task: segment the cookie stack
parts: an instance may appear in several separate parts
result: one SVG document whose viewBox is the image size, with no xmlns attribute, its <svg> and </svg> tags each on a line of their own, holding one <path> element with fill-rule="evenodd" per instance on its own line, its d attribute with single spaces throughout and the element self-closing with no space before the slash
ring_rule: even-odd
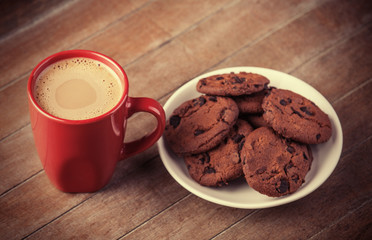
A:
<svg viewBox="0 0 372 240">
<path fill-rule="evenodd" d="M 213 187 L 222 186 L 235 179 L 244 176 L 250 187 L 263 194 L 273 197 L 277 197 L 292 193 L 303 184 L 305 176 L 310 169 L 313 158 L 309 144 L 316 144 L 324 142 L 330 138 L 332 130 L 328 116 L 309 100 L 289 90 L 279 89 L 269 87 L 270 80 L 259 74 L 242 72 L 216 75 L 200 79 L 195 89 L 204 95 L 185 102 L 176 108 L 168 120 L 164 135 L 170 147 L 175 153 L 183 158 L 191 177 L 201 185 Z"/>
</svg>

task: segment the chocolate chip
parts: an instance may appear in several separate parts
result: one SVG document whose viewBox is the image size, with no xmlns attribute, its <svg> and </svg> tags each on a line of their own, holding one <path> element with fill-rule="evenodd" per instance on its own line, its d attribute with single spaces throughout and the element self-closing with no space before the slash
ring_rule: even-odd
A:
<svg viewBox="0 0 372 240">
<path fill-rule="evenodd" d="M 254 87 L 257 88 L 261 87 L 261 85 L 259 84 L 254 84 Z"/>
<path fill-rule="evenodd" d="M 227 109 L 223 109 L 220 113 L 220 120 L 221 118 L 223 122 L 224 121 L 226 110 Z"/>
<path fill-rule="evenodd" d="M 299 175 L 295 174 L 291 176 L 291 179 L 296 183 L 297 183 L 299 179 Z"/>
<path fill-rule="evenodd" d="M 206 99 L 203 97 L 199 97 L 199 105 L 202 106 L 206 103 Z"/>
<path fill-rule="evenodd" d="M 285 179 L 281 179 L 280 182 L 280 186 L 277 188 L 275 189 L 280 193 L 284 193 L 288 191 L 289 187 L 289 182 Z"/>
<path fill-rule="evenodd" d="M 198 105 L 198 100 L 197 99 L 193 99 L 192 101 L 193 105 L 194 106 Z"/>
<path fill-rule="evenodd" d="M 287 149 L 286 149 L 290 154 L 291 152 L 291 154 L 295 152 L 295 149 L 291 146 L 287 146 Z"/>
<path fill-rule="evenodd" d="M 256 170 L 256 174 L 260 174 L 264 173 L 267 169 L 265 166 L 263 167 L 262 167 Z"/>
<path fill-rule="evenodd" d="M 233 83 L 243 83 L 245 80 L 245 78 L 240 78 L 236 76 L 231 77 L 236 81 Z"/>
<path fill-rule="evenodd" d="M 204 169 L 204 173 L 207 174 L 216 173 L 216 170 L 213 168 L 208 166 Z"/>
<path fill-rule="evenodd" d="M 303 115 L 297 111 L 292 107 L 291 108 L 294 114 L 296 114 L 301 118 L 303 118 Z"/>
<path fill-rule="evenodd" d="M 217 80 L 223 80 L 225 78 L 221 76 L 220 76 L 215 79 Z"/>
<path fill-rule="evenodd" d="M 311 112 L 306 108 L 308 107 L 301 107 L 300 109 L 301 111 L 306 113 L 307 115 L 312 116 L 315 114 Z"/>
<path fill-rule="evenodd" d="M 201 79 L 200 82 L 201 84 L 199 88 L 201 88 L 201 87 L 206 85 L 206 79 L 204 78 L 205 79 Z"/>
<path fill-rule="evenodd" d="M 281 112 L 282 115 L 283 113 L 283 112 L 281 108 L 279 106 L 275 105 L 273 106 L 280 112 Z M 269 109 L 269 111 L 270 111 L 270 110 Z"/>
<path fill-rule="evenodd" d="M 210 101 L 217 102 L 217 97 L 215 96 L 209 96 L 209 98 L 208 98 Z"/>
<path fill-rule="evenodd" d="M 180 124 L 181 118 L 177 115 L 175 115 L 171 117 L 169 121 L 170 125 L 174 127 L 172 128 L 175 128 Z"/>
<path fill-rule="evenodd" d="M 288 174 L 288 170 L 294 166 L 292 161 L 289 162 L 289 163 L 285 165 L 284 170 L 286 174 Z"/>
<path fill-rule="evenodd" d="M 194 131 L 194 136 L 197 136 L 204 133 L 206 131 L 199 129 L 198 129 Z"/>
<path fill-rule="evenodd" d="M 319 140 L 321 136 L 321 134 L 317 134 L 316 137 L 317 140 Z"/>
<path fill-rule="evenodd" d="M 283 99 L 281 99 L 280 102 L 281 105 L 286 106 L 287 104 L 287 102 Z"/>
<path fill-rule="evenodd" d="M 210 157 L 208 153 L 202 153 L 199 159 L 199 160 L 202 164 L 207 163 L 211 162 L 210 161 Z"/>
</svg>

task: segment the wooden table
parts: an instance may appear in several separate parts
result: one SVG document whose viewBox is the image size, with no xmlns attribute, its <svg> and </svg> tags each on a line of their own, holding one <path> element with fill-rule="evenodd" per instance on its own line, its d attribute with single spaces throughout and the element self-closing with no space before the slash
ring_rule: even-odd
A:
<svg viewBox="0 0 372 240">
<path fill-rule="evenodd" d="M 120 0 L 104 1 L 98 0 L 44 1 L 1 1 L 0 7 L 0 239 L 250 239 L 371 239 L 372 233 L 372 100 L 372 1 L 326 0 L 247 1 L 215 0 L 200 1 L 196 0 L 174 1 Z M 28 76 L 37 63 L 49 55 L 66 49 L 89 49 L 104 53 L 118 61 L 126 71 L 130 80 L 130 96 L 144 96 L 153 98 L 164 104 L 173 92 L 194 77 L 219 68 L 238 66 L 258 66 L 286 72 L 307 82 L 324 95 L 336 110 L 342 124 L 344 141 L 341 158 L 335 170 L 323 185 L 306 197 L 285 205 L 264 209 L 237 209 L 218 205 L 199 198 L 182 187 L 170 176 L 160 159 L 156 145 L 135 157 L 118 163 L 114 176 L 105 188 L 95 193 L 71 194 L 61 192 L 52 186 L 43 170 L 35 149 L 28 113 L 26 90 Z M 138 114 L 130 120 L 127 140 L 135 139 L 152 130 L 154 119 L 145 114 Z"/>
</svg>

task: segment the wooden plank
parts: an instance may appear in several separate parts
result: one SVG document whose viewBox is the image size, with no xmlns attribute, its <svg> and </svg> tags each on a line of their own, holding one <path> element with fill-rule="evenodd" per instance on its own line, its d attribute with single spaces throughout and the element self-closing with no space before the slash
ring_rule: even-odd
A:
<svg viewBox="0 0 372 240">
<path fill-rule="evenodd" d="M 315 240 L 328 239 L 372 239 L 372 202 L 368 200 L 368 202 L 362 205 L 357 209 L 349 213 L 342 218 L 338 222 L 323 230 L 311 238 Z"/>
<path fill-rule="evenodd" d="M 63 236 L 63 238 L 77 238 L 116 239 L 125 234 L 143 222 L 188 194 L 186 190 L 181 187 L 168 175 L 159 158 L 157 158 L 143 165 L 127 176 L 125 173 L 119 175 L 105 189 L 75 208 L 33 234 L 28 238 L 33 239 L 49 239 L 58 236 Z M 40 214 L 32 211 L 31 215 L 37 216 Z M 53 209 L 55 207 L 49 206 Z"/>
<path fill-rule="evenodd" d="M 4 90 L 0 92 L 0 107 L 2 114 L 0 121 L 0 141 L 15 131 L 28 124 L 30 120 L 29 119 L 29 115 L 27 95 L 27 81 L 28 77 L 24 77 L 24 78 L 8 87 Z"/>
<path fill-rule="evenodd" d="M 15 134 L 1 142 L 0 147 L 0 196 L 6 191 L 10 189 L 40 171 L 42 168 L 41 162 L 39 160 L 34 143 L 30 124 L 29 126 L 23 128 Z"/>
<path fill-rule="evenodd" d="M 301 66 L 293 74 L 308 82 L 328 98 L 334 107 L 340 119 L 343 130 L 344 142 L 344 147 L 343 151 L 346 151 L 358 142 L 360 136 L 367 136 L 371 131 L 371 123 L 367 122 L 368 116 L 368 109 L 363 106 L 354 109 L 353 105 L 347 104 L 342 99 L 346 97 L 350 101 L 355 101 L 348 97 L 349 94 L 365 85 L 367 89 L 370 85 L 372 74 L 369 67 L 372 63 L 371 50 L 372 49 L 371 26 L 369 26 L 348 40 L 326 52 L 326 54 L 320 56 Z M 365 117 L 360 117 L 354 114 L 361 114 Z M 357 126 L 366 126 L 361 128 Z M 352 118 L 354 122 L 350 122 Z M 350 96 L 355 98 L 355 95 Z M 341 97 L 340 93 L 344 95 Z M 329 74 L 331 72 L 334 74 Z M 366 102 L 366 100 L 361 101 Z"/>
<path fill-rule="evenodd" d="M 251 43 L 261 36 L 266 34 L 270 30 L 278 28 L 295 16 L 301 15 L 320 3 L 313 1 L 294 1 L 262 1 L 257 4 L 249 1 L 238 1 L 228 5 L 198 25 L 180 35 L 167 44 L 166 44 L 130 65 L 126 69 L 131 85 L 136 84 L 137 88 L 132 91 L 133 95 L 149 96 L 155 98 L 162 96 L 173 90 L 192 78 L 197 76 L 212 66 L 218 63 L 244 46 Z M 154 82 L 163 83 L 165 80 L 167 84 L 153 85 Z M 228 37 L 229 41 L 223 41 L 223 37 Z M 242 9 L 247 9 L 247 11 L 242 11 Z M 148 88 L 149 84 L 153 87 Z M 272 15 L 269 13 L 276 13 Z"/>
<path fill-rule="evenodd" d="M 2 239 L 19 239 L 36 230 L 43 225 L 46 224 L 58 216 L 69 210 L 89 197 L 92 194 L 69 194 L 60 192 L 52 186 L 44 172 L 37 175 L 33 178 L 9 192 L 0 198 L 0 235 Z"/>
<path fill-rule="evenodd" d="M 21 1 L 0 1 L 0 39 L 6 35 L 13 33 L 21 28 L 25 27 L 29 24 L 36 21 L 41 18 L 46 14 L 51 11 L 55 9 L 60 7 L 60 5 L 68 4 L 68 1 L 49 0 L 45 0 Z"/>
<path fill-rule="evenodd" d="M 371 101 L 369 101 L 372 90 L 372 79 L 369 80 L 359 88 L 341 100 L 334 104 L 335 109 L 339 117 L 343 129 L 344 143 L 343 141 L 344 150 L 354 145 L 359 142 L 366 137 L 372 135 L 372 122 L 369 120 L 371 116 L 370 109 L 372 109 L 372 105 Z M 360 103 L 364 103 L 356 108 L 355 105 Z M 362 96 L 357 96 L 356 94 L 360 94 Z"/>
<path fill-rule="evenodd" d="M 127 18 L 121 20 L 110 26 L 102 33 L 78 45 L 78 48 L 89 49 L 104 53 L 113 58 L 123 66 L 129 64 L 145 54 L 152 51 L 184 31 L 198 22 L 202 19 L 207 17 L 225 5 L 229 1 L 225 0 L 213 1 L 214 0 L 202 1 L 193 0 L 179 1 L 166 0 L 164 1 L 155 1 L 143 7 L 140 11 L 136 12 Z"/>
<path fill-rule="evenodd" d="M 372 143 L 372 138 L 369 138 L 366 142 L 351 151 L 348 155 L 343 157 L 332 176 L 318 189 L 307 197 L 296 202 L 272 209 L 261 210 L 247 217 L 224 232 L 215 238 L 218 239 L 246 239 L 253 235 L 260 239 L 306 239 L 316 234 L 333 222 L 343 218 L 349 211 L 353 211 L 366 201 L 370 201 L 372 197 L 372 179 L 370 174 L 372 167 L 370 163 L 370 159 Z M 359 226 L 359 220 L 352 225 L 349 225 L 348 234 L 358 235 Z M 362 226 L 368 222 L 361 220 Z"/>
<path fill-rule="evenodd" d="M 271 36 L 271 32 L 276 30 L 293 21 L 294 18 L 301 16 L 308 11 L 320 5 L 326 1 L 283 1 L 279 2 L 267 1 L 263 1 L 258 4 L 251 1 L 242 1 L 237 4 L 229 6 L 217 14 L 211 19 L 192 31 L 188 34 L 180 38 L 188 48 L 192 50 L 198 57 L 203 66 L 208 68 L 217 64 L 223 59 L 239 50 L 245 46 L 250 45 L 267 34 Z M 228 41 L 221 40 L 228 37 Z M 239 64 L 233 66 L 240 66 Z"/>
<path fill-rule="evenodd" d="M 205 20 L 226 5 L 226 3 L 230 3 L 232 1 L 224 0 L 207 0 L 203 1 L 193 0 L 176 1 L 170 0 L 165 0 L 161 1 L 156 1 L 150 5 L 146 6 L 142 11 L 144 15 L 151 16 L 151 21 L 155 22 L 159 26 L 167 32 L 173 36 L 180 34 L 186 30 L 195 26 L 199 24 L 199 22 Z"/>
<path fill-rule="evenodd" d="M 85 42 L 80 43 L 76 48 L 83 49 L 88 49 L 100 52 L 109 56 L 116 60 L 120 64 L 124 66 L 131 62 L 135 59 L 156 47 L 171 37 L 171 35 L 165 32 L 161 27 L 157 26 L 142 10 L 129 16 L 121 21 L 119 21 L 105 29 L 105 31 Z"/>
<path fill-rule="evenodd" d="M 121 239 L 201 239 L 210 239 L 218 233 L 222 231 L 248 214 L 255 210 L 238 209 L 226 207 L 214 204 L 201 199 L 196 196 L 191 194 L 174 205 L 154 217 L 138 228 L 126 235 Z"/>
<path fill-rule="evenodd" d="M 331 103 L 339 99 L 349 92 L 350 90 L 359 86 L 368 79 L 372 77 L 370 65 L 372 67 L 372 26 L 369 24 L 354 35 L 351 35 L 350 39 L 347 37 L 331 48 L 297 68 L 291 74 L 309 83 L 319 91 L 326 96 Z"/>
<path fill-rule="evenodd" d="M 68 5 L 63 11 L 56 11 L 55 14 L 46 16 L 46 18 L 31 26 L 6 38 L 0 39 L 0 71 L 2 75 L 0 82 L 1 87 L 27 73 L 40 61 L 46 57 L 56 52 L 72 48 L 81 41 L 105 28 L 113 22 L 129 14 L 134 10 L 143 5 L 146 0 L 136 1 L 127 0 L 125 1 L 115 0 L 107 2 L 103 2 L 99 0 L 94 0 L 88 4 L 84 1 L 78 1 Z"/>
<path fill-rule="evenodd" d="M 296 20 L 291 22 L 286 26 L 267 37 L 265 36 L 257 41 L 254 45 L 247 45 L 243 48 L 238 53 L 224 61 L 214 68 L 218 68 L 236 66 L 254 66 L 274 69 L 285 72 L 291 72 L 303 63 L 316 56 L 357 30 L 371 22 L 370 12 L 372 9 L 372 4 L 368 1 L 362 1 L 352 2 L 345 0 L 340 1 L 333 1 L 327 2 L 318 8 L 308 13 L 304 16 Z"/>
</svg>

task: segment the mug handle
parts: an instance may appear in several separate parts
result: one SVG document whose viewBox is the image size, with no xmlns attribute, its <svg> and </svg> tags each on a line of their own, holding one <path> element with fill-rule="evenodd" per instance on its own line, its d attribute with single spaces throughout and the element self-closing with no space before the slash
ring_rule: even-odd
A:
<svg viewBox="0 0 372 240">
<path fill-rule="evenodd" d="M 123 146 L 121 152 L 121 160 L 123 160 L 141 152 L 152 146 L 162 135 L 165 128 L 165 113 L 161 105 L 156 101 L 154 99 L 142 97 L 129 97 L 126 104 L 128 111 L 128 118 L 132 116 L 135 112 L 147 112 L 151 114 L 156 117 L 157 121 L 157 127 L 149 134 L 137 140 L 132 141 L 127 143 L 123 143 Z"/>
</svg>

